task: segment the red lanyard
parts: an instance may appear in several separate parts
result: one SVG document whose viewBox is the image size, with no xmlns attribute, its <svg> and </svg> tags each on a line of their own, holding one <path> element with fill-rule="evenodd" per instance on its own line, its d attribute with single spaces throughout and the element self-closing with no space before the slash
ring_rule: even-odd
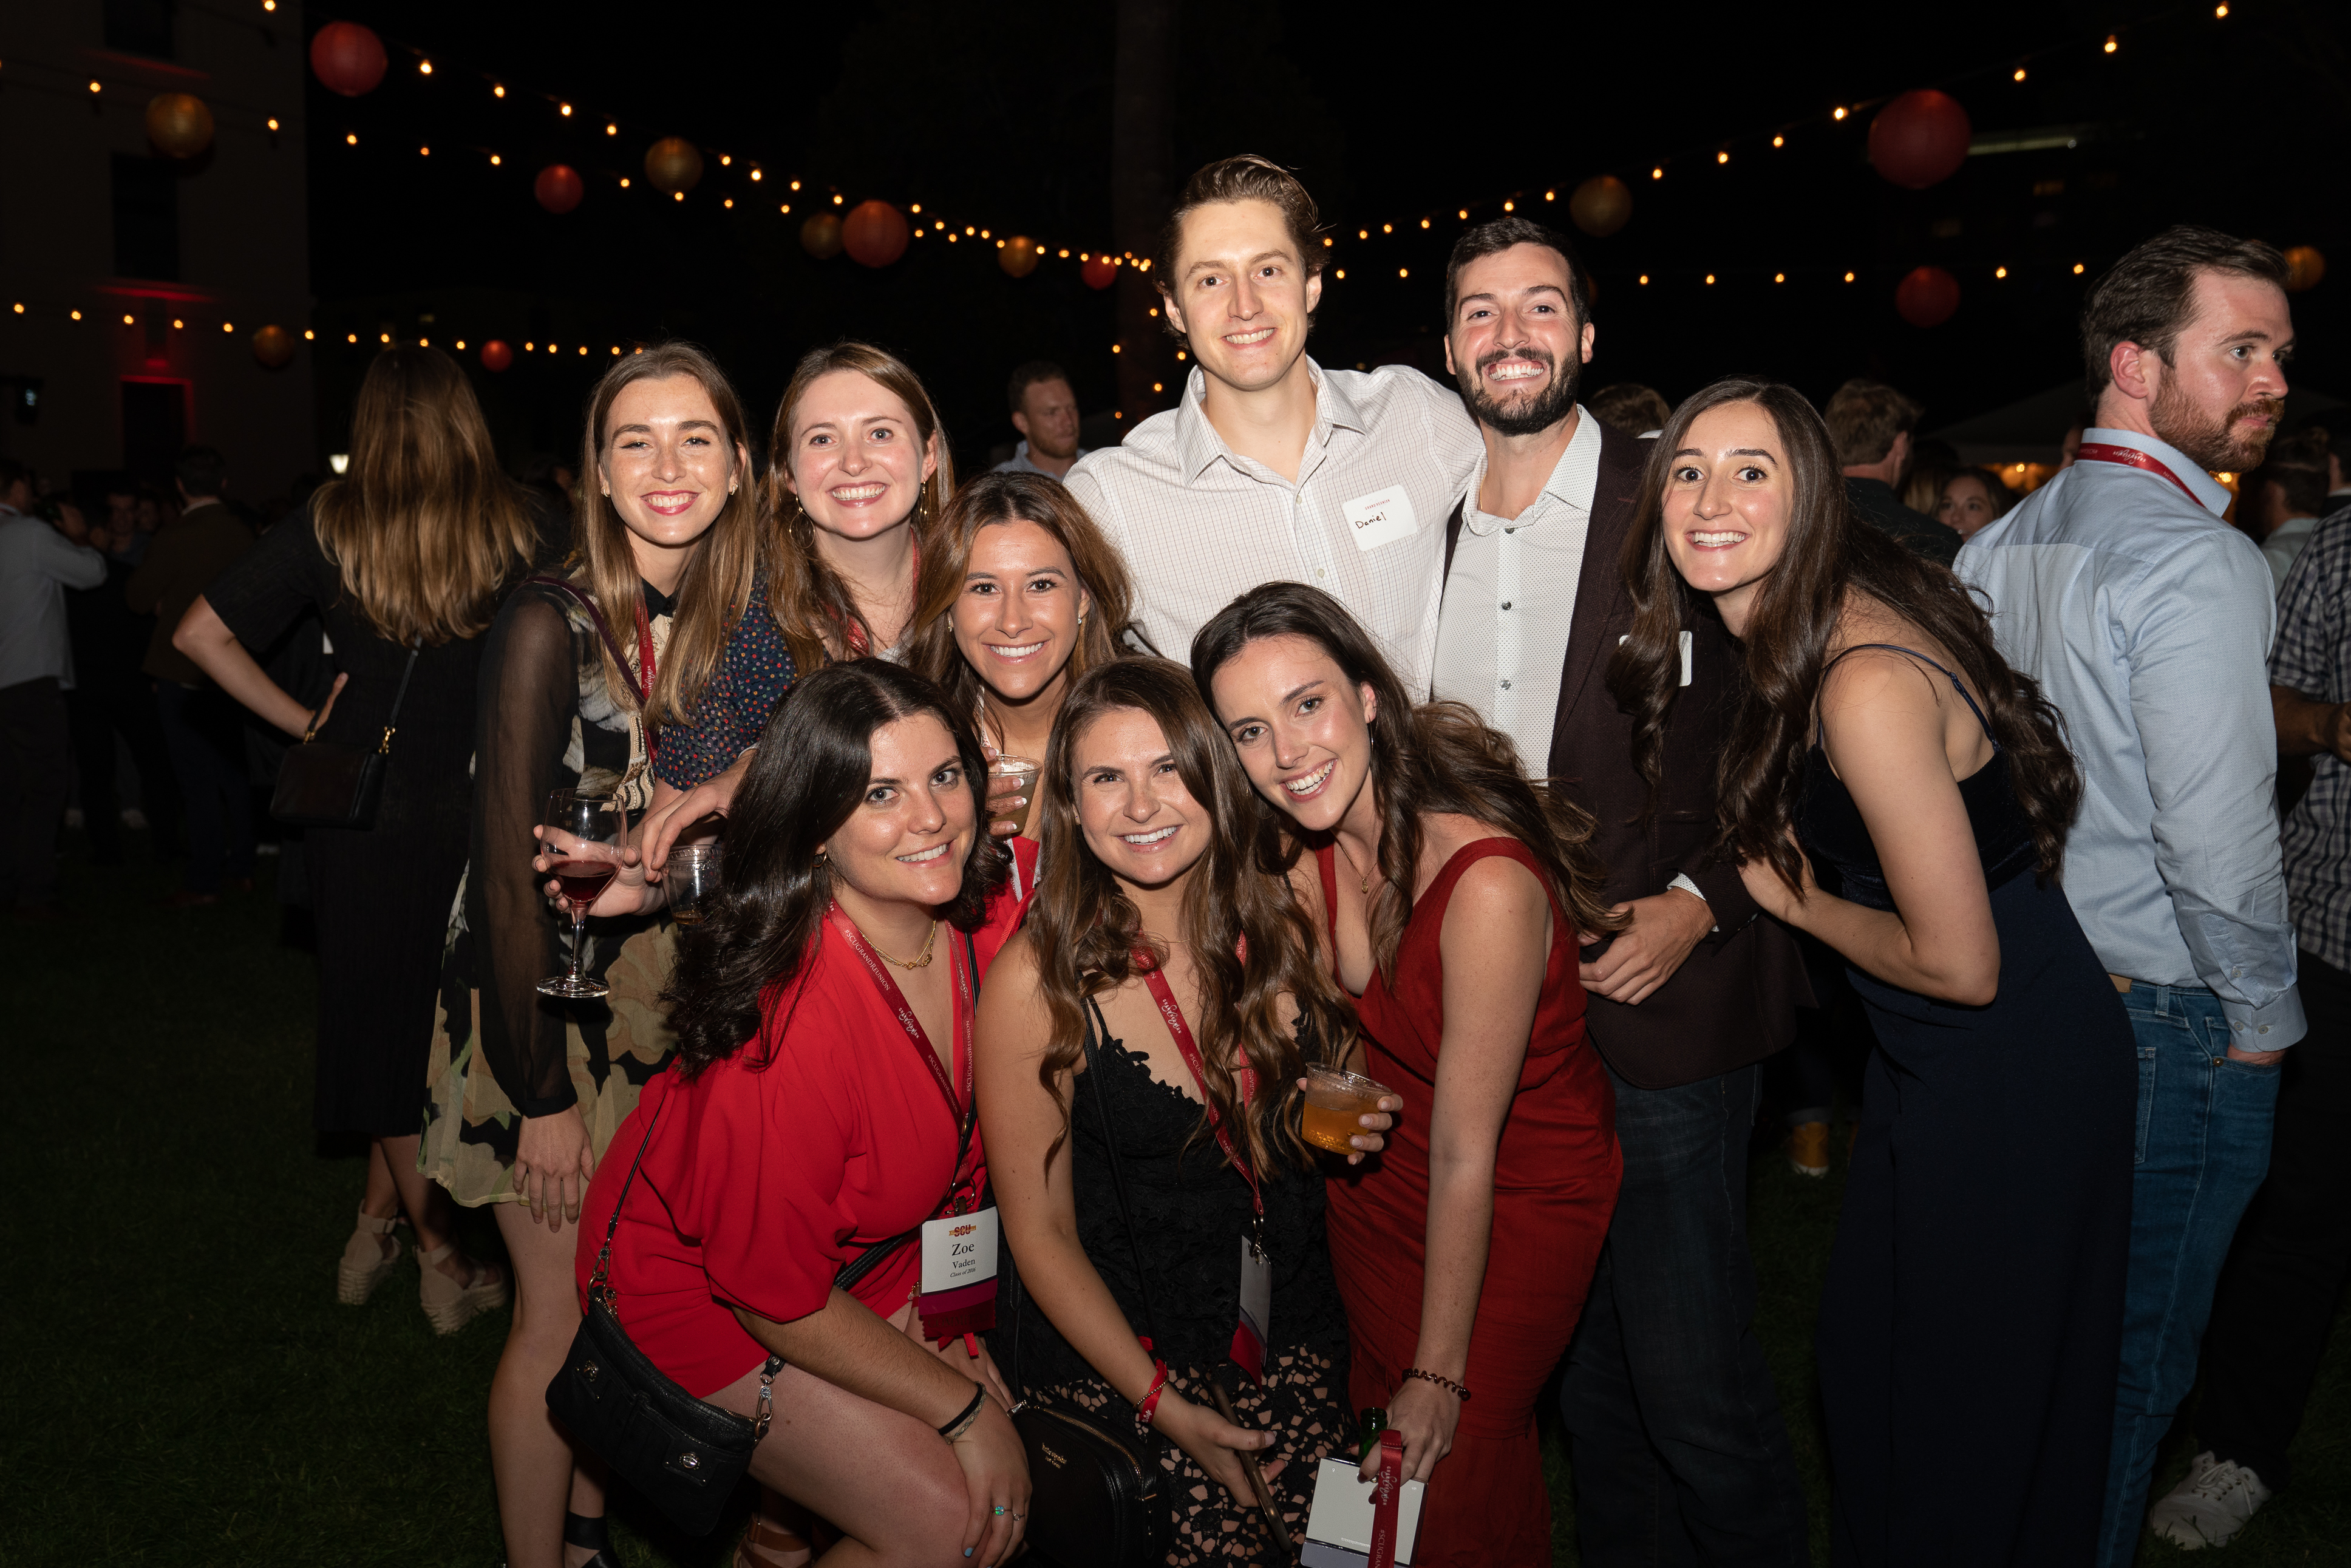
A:
<svg viewBox="0 0 2351 1568">
<path fill-rule="evenodd" d="M 641 594 L 636 610 L 636 622 L 640 654 L 639 683 L 643 713 L 649 706 L 656 678 L 655 651 L 647 612 Z M 653 727 L 649 723 L 646 727 L 646 742 L 649 759 L 656 750 L 656 737 Z"/>
<path fill-rule="evenodd" d="M 877 991 L 893 1014 L 915 1052 L 921 1058 L 948 1106 L 952 1122 L 960 1129 L 967 1115 L 973 1114 L 974 1083 L 973 1016 L 971 976 L 954 960 L 955 944 L 949 943 L 949 964 L 961 1004 L 957 1021 L 957 1042 L 962 1059 L 963 1093 L 960 1100 L 922 1024 L 855 925 L 835 901 L 827 912 L 835 928 L 862 963 Z M 964 1172 L 958 1169 L 959 1197 L 973 1197 Z M 957 1197 L 949 1198 L 948 1212 L 956 1212 Z"/>
<path fill-rule="evenodd" d="M 2158 476 L 2171 483 L 2200 507 L 2204 504 L 2194 491 L 2160 460 L 2139 449 L 2103 443 L 2085 443 L 2079 447 L 2076 454 L 2077 460 L 2107 463 L 2141 469 Z"/>
<path fill-rule="evenodd" d="M 1241 1159 L 1208 1094 L 1202 1055 L 1167 982 L 1148 950 L 1136 949 L 1133 956 L 1180 1052 L 1201 1091 L 1213 1134 L 1228 1158 L 1249 1186 L 1255 1216 L 1261 1221 L 1265 1211 L 1256 1179 L 1248 1164 Z M 1235 1074 L 1243 1105 L 1253 1097 L 1256 1075 L 1252 1067 L 1243 1064 Z"/>
</svg>

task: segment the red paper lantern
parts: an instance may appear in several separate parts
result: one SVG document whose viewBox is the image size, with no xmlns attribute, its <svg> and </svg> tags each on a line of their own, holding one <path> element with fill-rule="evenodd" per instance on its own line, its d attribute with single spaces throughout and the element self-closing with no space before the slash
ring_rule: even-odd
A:
<svg viewBox="0 0 2351 1568">
<path fill-rule="evenodd" d="M 1909 323 L 1919 328 L 1932 328 L 1949 319 L 1959 307 L 1960 297 L 1959 284 L 1950 273 L 1938 267 L 1921 266 L 1907 274 L 1897 287 L 1896 297 L 1896 311 Z"/>
<path fill-rule="evenodd" d="M 1015 235 L 1002 242 L 998 259 L 999 267 L 1008 276 L 1023 278 L 1033 271 L 1044 253 L 1044 247 L 1026 235 Z"/>
<path fill-rule="evenodd" d="M 2285 286 L 2288 291 L 2298 293 L 2313 287 L 2322 280 L 2326 269 L 2325 258 L 2315 246 L 2299 246 L 2285 250 L 2284 256 L 2289 269 Z"/>
<path fill-rule="evenodd" d="M 254 355 L 258 362 L 270 369 L 280 368 L 291 361 L 296 351 L 296 338 L 287 329 L 270 323 L 256 330 L 251 340 Z"/>
<path fill-rule="evenodd" d="M 480 361 L 486 369 L 494 372 L 506 371 L 513 362 L 514 351 L 505 340 L 493 339 L 484 343 L 480 350 Z"/>
<path fill-rule="evenodd" d="M 1573 192 L 1569 205 L 1571 216 L 1580 230 L 1595 237 L 1607 237 L 1624 227 L 1628 221 L 1633 208 L 1630 190 L 1613 174 L 1589 178 Z"/>
<path fill-rule="evenodd" d="M 648 149 L 644 162 L 647 177 L 653 185 L 666 193 L 679 194 L 690 190 L 698 183 L 704 172 L 704 161 L 698 149 L 684 138 L 669 137 L 657 141 Z"/>
<path fill-rule="evenodd" d="M 354 22 L 338 21 L 322 27 L 313 37 L 308 56 L 314 71 L 324 86 L 342 96 L 358 97 L 378 86 L 388 68 L 388 58 L 381 39 L 369 28 Z"/>
<path fill-rule="evenodd" d="M 1081 277 L 1089 287 L 1098 290 L 1110 287 L 1117 277 L 1117 260 L 1105 254 L 1095 254 L 1081 263 Z"/>
<path fill-rule="evenodd" d="M 839 217 L 829 212 L 817 214 L 805 221 L 800 229 L 800 241 L 805 251 L 816 259 L 826 260 L 840 254 L 843 246 L 842 225 Z"/>
<path fill-rule="evenodd" d="M 540 205 L 552 214 L 562 214 L 574 210 L 584 198 L 584 183 L 577 172 L 568 165 L 559 163 L 547 166 L 538 172 L 534 183 L 534 195 Z"/>
<path fill-rule="evenodd" d="M 214 130 L 214 116 L 202 99 L 185 93 L 163 93 L 152 99 L 145 112 L 145 126 L 152 143 L 168 157 L 183 160 L 197 157 L 212 144 Z"/>
<path fill-rule="evenodd" d="M 889 203 L 871 198 L 851 210 L 842 225 L 842 244 L 852 259 L 868 267 L 878 268 L 890 265 L 904 254 L 911 239 L 906 217 Z"/>
<path fill-rule="evenodd" d="M 1919 89 L 1905 93 L 1882 109 L 1868 128 L 1868 154 L 1878 173 L 1899 186 L 1920 191 L 1956 173 L 1967 157 L 1972 128 L 1967 112 L 1956 100 L 1937 89 Z"/>
</svg>

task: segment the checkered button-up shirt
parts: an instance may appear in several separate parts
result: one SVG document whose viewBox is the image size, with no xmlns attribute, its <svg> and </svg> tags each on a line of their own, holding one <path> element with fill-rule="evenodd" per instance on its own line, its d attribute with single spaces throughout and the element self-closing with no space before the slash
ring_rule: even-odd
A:
<svg viewBox="0 0 2351 1568">
<path fill-rule="evenodd" d="M 2270 681 L 2317 702 L 2351 702 L 2351 507 L 2321 520 L 2286 576 L 2279 599 L 2279 628 L 2269 663 Z M 2300 946 L 2337 968 L 2351 969 L 2351 765 L 2324 751 L 2315 758 L 2313 782 L 2287 819 L 2283 834 L 2284 871 L 2291 913 Z"/>
<path fill-rule="evenodd" d="M 1329 591 L 1364 623 L 1416 699 L 1428 693 L 1435 653 L 1445 522 L 1483 452 L 1480 438 L 1458 393 L 1409 367 L 1390 366 L 1366 372 L 1324 370 L 1308 361 L 1316 385 L 1316 417 L 1294 482 L 1228 448 L 1201 408 L 1206 377 L 1195 367 L 1177 407 L 1139 423 L 1120 447 L 1091 453 L 1070 473 L 1069 487 L 1125 558 L 1138 594 L 1138 622 L 1162 653 L 1186 661 L 1195 633 L 1236 597 L 1262 583 L 1290 580 Z"/>
</svg>

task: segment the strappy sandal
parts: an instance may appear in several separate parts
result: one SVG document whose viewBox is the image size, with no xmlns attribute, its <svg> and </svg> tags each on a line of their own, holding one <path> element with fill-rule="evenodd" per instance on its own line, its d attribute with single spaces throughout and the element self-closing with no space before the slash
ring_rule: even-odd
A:
<svg viewBox="0 0 2351 1568">
<path fill-rule="evenodd" d="M 364 1304 L 377 1288 L 397 1265 L 403 1250 L 393 1232 L 400 1222 L 398 1215 L 379 1219 L 361 1211 L 358 1215 L 357 1226 L 347 1243 L 338 1268 L 337 1294 L 340 1303 L 356 1306 Z M 378 1242 L 377 1237 L 391 1239 L 388 1253 Z"/>
<path fill-rule="evenodd" d="M 736 1548 L 731 1568 L 805 1568 L 833 1542 L 822 1524 L 802 1508 L 762 1488 L 759 1503 Z"/>
<path fill-rule="evenodd" d="M 452 1240 L 431 1251 L 418 1253 L 421 1267 L 420 1302 L 435 1333 L 444 1336 L 458 1333 L 477 1315 L 507 1304 L 510 1289 L 503 1272 L 492 1264 L 473 1262 L 471 1282 L 465 1284 L 443 1272 L 436 1265 L 455 1252 L 455 1243 Z"/>
<path fill-rule="evenodd" d="M 605 1519 L 601 1516 L 584 1516 L 567 1511 L 563 1536 L 565 1544 L 593 1550 L 594 1553 L 580 1568 L 620 1568 L 619 1560 L 613 1553 Z"/>
</svg>

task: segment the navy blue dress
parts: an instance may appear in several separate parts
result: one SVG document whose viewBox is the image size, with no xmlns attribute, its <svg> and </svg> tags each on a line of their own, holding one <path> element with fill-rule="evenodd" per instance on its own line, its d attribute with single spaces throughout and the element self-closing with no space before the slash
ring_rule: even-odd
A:
<svg viewBox="0 0 2351 1568">
<path fill-rule="evenodd" d="M 2095 1560 L 2112 1430 L 2129 1235 L 2137 1075 L 2134 1039 L 2124 1008 L 2060 889 L 2037 878 L 2031 831 L 1996 740 L 1994 758 L 1960 783 L 1990 894 L 2001 959 L 1997 998 L 1980 1009 L 1938 1001 L 1849 969 L 1876 1030 L 1860 1129 L 1821 1309 L 1816 1346 L 1833 1477 L 1833 1563 L 1838 1565 L 2076 1565 Z M 1810 752 L 1798 830 L 1807 852 L 1843 873 L 1844 896 L 1867 907 L 1893 911 L 1878 855 L 1855 801 L 1816 744 Z M 1895 649 L 1942 672 L 1984 720 L 1959 677 L 1911 650 Z"/>
</svg>

